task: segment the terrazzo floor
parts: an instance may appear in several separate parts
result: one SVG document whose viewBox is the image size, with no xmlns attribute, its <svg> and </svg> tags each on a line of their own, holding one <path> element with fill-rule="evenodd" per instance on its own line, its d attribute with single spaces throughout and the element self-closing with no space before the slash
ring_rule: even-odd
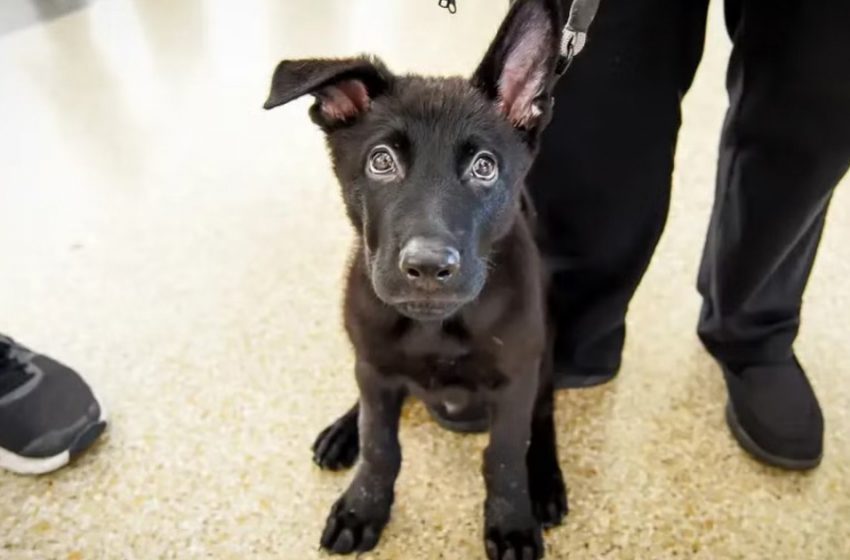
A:
<svg viewBox="0 0 850 560">
<path fill-rule="evenodd" d="M 325 557 L 316 548 L 326 512 L 351 475 L 322 473 L 309 460 L 313 436 L 355 399 L 351 352 L 340 327 L 340 285 L 350 237 L 320 134 L 306 117 L 307 99 L 268 114 L 261 109 L 272 69 L 279 58 L 377 52 L 397 71 L 469 74 L 505 12 L 501 1 L 462 0 L 454 17 L 431 1 L 115 0 L 39 2 L 6 0 L 0 8 L 0 133 L 0 330 L 72 364 L 87 376 L 111 409 L 111 428 L 100 444 L 76 464 L 50 477 L 26 478 L 0 472 L 0 556 L 3 560 L 176 559 L 304 559 Z M 761 466 L 740 451 L 722 421 L 725 393 L 719 372 L 693 334 L 699 303 L 693 284 L 712 197 L 717 138 L 725 103 L 723 76 L 728 50 L 720 3 L 714 2 L 703 64 L 685 104 L 670 219 L 655 259 L 632 305 L 623 372 L 611 386 L 557 395 L 561 461 L 570 485 L 571 512 L 566 524 L 546 534 L 549 559 L 850 559 L 850 185 L 839 188 L 808 292 L 798 352 L 823 403 L 827 426 L 825 460 L 813 474 L 790 474 Z M 486 437 L 452 435 L 432 424 L 420 404 L 406 408 L 401 436 L 405 456 L 392 519 L 371 559 L 482 559 L 480 459 Z"/>
</svg>

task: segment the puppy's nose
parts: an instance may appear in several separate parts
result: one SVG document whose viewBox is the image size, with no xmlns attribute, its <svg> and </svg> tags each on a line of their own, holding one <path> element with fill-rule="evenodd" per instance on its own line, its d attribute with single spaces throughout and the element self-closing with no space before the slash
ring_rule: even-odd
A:
<svg viewBox="0 0 850 560">
<path fill-rule="evenodd" d="M 399 267 L 409 282 L 420 287 L 448 282 L 457 272 L 460 266 L 460 255 L 458 250 L 438 240 L 419 237 L 415 237 L 405 244 L 400 253 Z"/>
</svg>

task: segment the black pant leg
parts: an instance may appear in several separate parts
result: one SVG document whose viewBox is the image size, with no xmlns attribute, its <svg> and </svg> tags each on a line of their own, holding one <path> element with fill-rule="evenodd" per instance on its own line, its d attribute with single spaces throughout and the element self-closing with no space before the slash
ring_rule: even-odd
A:
<svg viewBox="0 0 850 560">
<path fill-rule="evenodd" d="M 716 196 L 698 283 L 704 302 L 698 331 L 710 352 L 725 362 L 775 362 L 789 358 L 799 326 L 801 299 L 814 260 L 832 191 L 850 165 L 850 8 L 846 3 L 829 0 L 798 0 L 779 2 L 727 0 L 727 22 L 734 44 L 728 72 L 729 107 L 721 141 Z"/>
<path fill-rule="evenodd" d="M 603 0 L 589 34 L 588 43 L 557 87 L 553 120 L 544 134 L 541 150 L 529 178 L 529 188 L 539 216 L 540 247 L 552 273 L 550 308 L 555 325 L 555 369 L 617 370 L 625 334 L 625 314 L 630 300 L 650 260 L 667 215 L 674 152 L 680 121 L 680 100 L 689 87 L 702 53 L 707 0 Z"/>
</svg>

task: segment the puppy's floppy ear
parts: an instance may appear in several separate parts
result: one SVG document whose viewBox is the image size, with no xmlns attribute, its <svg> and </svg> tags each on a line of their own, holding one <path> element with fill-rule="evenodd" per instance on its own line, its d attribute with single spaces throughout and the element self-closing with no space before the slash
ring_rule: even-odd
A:
<svg viewBox="0 0 850 560">
<path fill-rule="evenodd" d="M 270 109 L 289 102 L 306 94 L 311 94 L 317 99 L 311 110 L 311 116 L 320 126 L 329 127 L 353 120 L 367 111 L 373 99 L 387 90 L 391 82 L 391 75 L 382 62 L 376 58 L 363 56 L 355 58 L 341 59 L 321 59 L 285 60 L 279 63 L 273 76 L 270 94 L 264 105 L 264 109 Z"/>
<path fill-rule="evenodd" d="M 550 92 L 555 80 L 555 70 L 559 53 L 561 33 L 561 14 L 558 0 L 518 0 L 513 3 L 510 10 L 472 79 L 472 83 L 488 97 L 496 102 L 499 110 L 517 128 L 532 130 L 539 127 L 548 110 Z"/>
</svg>

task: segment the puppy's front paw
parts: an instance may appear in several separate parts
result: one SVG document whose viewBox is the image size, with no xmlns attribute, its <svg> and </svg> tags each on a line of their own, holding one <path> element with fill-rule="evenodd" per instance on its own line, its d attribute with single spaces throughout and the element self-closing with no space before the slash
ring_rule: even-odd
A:
<svg viewBox="0 0 850 560">
<path fill-rule="evenodd" d="M 388 514 L 366 515 L 348 503 L 344 494 L 333 506 L 327 520 L 321 539 L 321 546 L 330 552 L 336 554 L 346 554 L 354 552 L 363 552 L 373 549 L 377 543 L 382 530 L 388 520 Z"/>
<path fill-rule="evenodd" d="M 350 468 L 355 462 L 359 453 L 359 436 L 356 416 L 347 415 L 340 418 L 321 432 L 317 437 L 313 445 L 313 460 L 321 469 L 336 470 Z"/>
<path fill-rule="evenodd" d="M 568 511 L 568 505 L 566 488 L 560 468 L 556 467 L 548 472 L 530 473 L 529 480 L 529 487 L 532 506 L 535 517 L 544 528 L 549 528 L 561 524 Z"/>
<path fill-rule="evenodd" d="M 485 544 L 488 560 L 537 560 L 543 557 L 545 553 L 541 528 L 537 523 L 530 523 L 524 527 L 511 527 L 489 526 L 485 531 Z"/>
</svg>

